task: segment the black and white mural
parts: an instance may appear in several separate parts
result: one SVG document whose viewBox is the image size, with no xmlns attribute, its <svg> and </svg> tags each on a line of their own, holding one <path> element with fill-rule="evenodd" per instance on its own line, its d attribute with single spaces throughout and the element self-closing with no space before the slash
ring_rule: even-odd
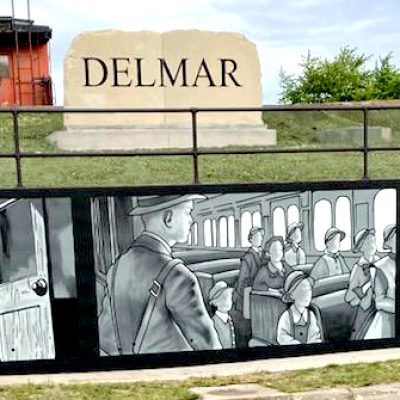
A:
<svg viewBox="0 0 400 400">
<path fill-rule="evenodd" d="M 245 193 L 92 198 L 92 213 L 97 292 L 100 355 L 138 354 L 302 344 L 372 339 L 393 338 L 395 334 L 396 205 L 396 189 L 313 191 L 271 193 Z"/>
<path fill-rule="evenodd" d="M 346 341 L 395 338 L 396 224 L 396 189 L 380 189 L 194 194 L 155 196 L 112 196 L 48 198 L 0 198 L 0 361 L 19 361 L 61 358 L 70 351 L 79 356 L 84 346 L 92 346 L 94 352 L 102 356 L 227 349 L 321 343 L 342 343 Z M 96 339 L 96 329 L 87 333 L 81 321 L 98 328 L 99 354 Z M 92 308 L 78 308 L 90 302 Z"/>
</svg>

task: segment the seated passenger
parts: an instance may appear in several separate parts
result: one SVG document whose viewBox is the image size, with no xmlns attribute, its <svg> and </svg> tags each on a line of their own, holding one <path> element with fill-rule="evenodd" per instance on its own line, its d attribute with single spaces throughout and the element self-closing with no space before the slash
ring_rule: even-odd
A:
<svg viewBox="0 0 400 400">
<path fill-rule="evenodd" d="M 282 236 L 274 236 L 265 243 L 264 250 L 264 264 L 260 269 L 254 280 L 253 289 L 256 290 L 269 290 L 282 292 L 286 276 L 291 272 L 291 268 L 283 259 L 283 254 L 284 242 Z"/>
<path fill-rule="evenodd" d="M 340 242 L 345 238 L 345 232 L 334 227 L 330 227 L 325 234 L 325 243 L 326 247 L 325 252 L 319 259 L 317 259 L 309 275 L 315 280 L 331 276 L 350 273 L 350 270 L 344 258 L 339 252 L 340 246 Z"/>
<path fill-rule="evenodd" d="M 355 236 L 355 242 L 353 250 L 354 253 L 360 252 L 364 253 L 353 267 L 351 272 L 349 286 L 345 295 L 345 301 L 349 303 L 353 307 L 357 307 L 357 313 L 353 325 L 351 340 L 359 340 L 363 339 L 373 319 L 376 312 L 374 297 L 374 282 L 376 274 L 376 267 L 375 263 L 380 259 L 376 254 L 377 249 L 374 229 L 361 229 Z"/>
<path fill-rule="evenodd" d="M 233 289 L 229 287 L 225 281 L 219 281 L 210 289 L 209 296 L 209 302 L 213 314 L 212 319 L 220 341 L 223 349 L 227 349 L 236 348 L 234 326 L 232 320 L 229 314 L 228 314 L 232 307 L 232 293 Z"/>
<path fill-rule="evenodd" d="M 377 273 L 375 279 L 375 303 L 377 312 L 364 338 L 368 339 L 395 338 L 395 299 L 396 251 L 396 241 L 397 229 L 396 225 L 388 225 L 384 230 L 383 234 L 384 238 L 383 248 L 390 251 L 387 255 L 376 262 Z"/>
<path fill-rule="evenodd" d="M 303 223 L 293 223 L 288 226 L 286 244 L 284 251 L 284 259 L 289 266 L 302 265 L 306 264 L 306 255 L 300 244 L 302 240 L 302 235 Z"/>
<path fill-rule="evenodd" d="M 314 282 L 312 278 L 307 277 L 302 271 L 294 271 L 288 275 L 285 282 L 284 289 L 283 301 L 292 305 L 281 316 L 278 323 L 277 332 L 277 342 L 281 345 L 321 343 L 321 328 L 313 311 L 309 308 L 312 297 L 312 287 Z"/>
</svg>

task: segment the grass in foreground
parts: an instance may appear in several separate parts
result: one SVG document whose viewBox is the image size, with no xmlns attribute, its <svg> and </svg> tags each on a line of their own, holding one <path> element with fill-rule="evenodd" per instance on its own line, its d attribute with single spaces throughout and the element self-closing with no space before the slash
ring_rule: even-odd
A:
<svg viewBox="0 0 400 400">
<path fill-rule="evenodd" d="M 196 386 L 222 386 L 243 383 L 254 383 L 289 393 L 305 391 L 321 388 L 346 387 L 359 387 L 400 381 L 400 360 L 387 362 L 357 364 L 341 366 L 333 365 L 324 368 L 278 373 L 260 373 L 221 378 L 217 377 L 198 379 L 191 379 L 181 382 L 164 382 L 124 384 L 46 385 L 25 385 L 0 388 L 0 400 L 16 400 L 29 399 L 40 400 L 44 399 L 71 400 L 134 400 L 193 400 L 198 398 L 188 390 Z"/>
</svg>

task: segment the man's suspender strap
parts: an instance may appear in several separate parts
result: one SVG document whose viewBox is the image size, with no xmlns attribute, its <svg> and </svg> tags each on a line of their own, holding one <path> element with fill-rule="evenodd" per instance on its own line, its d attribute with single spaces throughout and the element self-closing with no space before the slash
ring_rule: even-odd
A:
<svg viewBox="0 0 400 400">
<path fill-rule="evenodd" d="M 172 269 L 177 265 L 183 263 L 183 261 L 179 259 L 172 259 L 163 267 L 158 275 L 153 282 L 153 284 L 149 290 L 149 295 L 148 299 L 142 319 L 133 344 L 133 353 L 135 354 L 140 353 L 141 348 L 150 323 L 153 312 L 162 289 L 165 280 Z"/>
</svg>

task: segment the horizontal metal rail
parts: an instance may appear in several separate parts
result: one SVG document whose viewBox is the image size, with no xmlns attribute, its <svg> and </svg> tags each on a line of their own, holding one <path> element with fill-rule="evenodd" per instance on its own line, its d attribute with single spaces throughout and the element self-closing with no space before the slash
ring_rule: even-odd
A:
<svg viewBox="0 0 400 400">
<path fill-rule="evenodd" d="M 269 105 L 257 107 L 209 107 L 185 108 L 82 108 L 51 106 L 41 106 L 29 107 L 21 106 L 0 108 L 0 114 L 11 114 L 13 119 L 13 131 L 14 151 L 0 153 L 0 159 L 14 159 L 16 167 L 17 187 L 23 187 L 21 160 L 25 158 L 67 158 L 80 157 L 84 158 L 105 157 L 193 157 L 193 183 L 200 183 L 199 168 L 198 162 L 200 156 L 233 155 L 279 154 L 355 153 L 363 153 L 363 173 L 362 180 L 369 180 L 369 155 L 373 152 L 393 152 L 400 151 L 400 146 L 394 146 L 370 147 L 368 143 L 368 119 L 370 111 L 393 110 L 400 110 L 400 104 L 325 104 L 317 105 Z M 187 114 L 191 117 L 192 147 L 184 150 L 172 150 L 154 151 L 144 150 L 122 151 L 67 151 L 43 152 L 21 151 L 19 117 L 28 113 L 41 114 L 46 113 L 97 114 L 108 113 L 129 113 L 133 114 L 148 113 L 174 113 Z M 363 142 L 362 146 L 346 147 L 301 147 L 265 148 L 251 147 L 244 149 L 210 149 L 198 147 L 198 117 L 201 113 L 252 112 L 289 112 L 360 111 L 362 115 Z"/>
</svg>

